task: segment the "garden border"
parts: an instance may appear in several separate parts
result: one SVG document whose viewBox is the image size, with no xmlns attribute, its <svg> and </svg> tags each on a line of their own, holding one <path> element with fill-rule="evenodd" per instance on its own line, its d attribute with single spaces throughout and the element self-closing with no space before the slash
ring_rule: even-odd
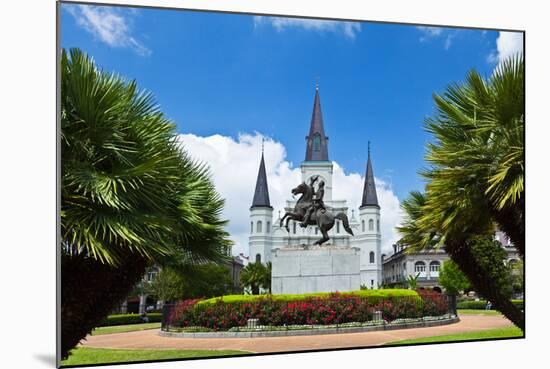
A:
<svg viewBox="0 0 550 369">
<path fill-rule="evenodd" d="M 455 316 L 445 319 L 413 322 L 397 323 L 387 323 L 378 325 L 358 327 L 347 327 L 325 328 L 287 330 L 259 331 L 235 332 L 224 331 L 222 332 L 172 332 L 160 330 L 159 335 L 164 337 L 187 338 L 245 338 L 268 337 L 300 336 L 311 335 L 339 334 L 368 332 L 374 331 L 419 328 L 439 326 L 456 323 L 460 321 L 459 316 Z"/>
</svg>

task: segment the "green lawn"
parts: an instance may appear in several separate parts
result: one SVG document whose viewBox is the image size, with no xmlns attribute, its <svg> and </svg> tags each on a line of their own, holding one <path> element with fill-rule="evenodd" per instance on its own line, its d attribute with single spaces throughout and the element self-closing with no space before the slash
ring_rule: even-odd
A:
<svg viewBox="0 0 550 369">
<path fill-rule="evenodd" d="M 72 350 L 72 354 L 68 359 L 61 362 L 61 366 L 85 365 L 105 363 L 130 362 L 133 361 L 149 361 L 171 359 L 198 358 L 217 356 L 229 356 L 246 354 L 249 352 L 233 350 L 137 350 L 115 349 L 105 349 L 80 347 Z"/>
<path fill-rule="evenodd" d="M 505 328 L 502 328 L 478 331 L 450 335 L 436 336 L 390 342 L 384 345 L 399 345 L 406 344 L 429 343 L 447 342 L 458 341 L 463 341 L 485 339 L 506 338 L 519 337 L 523 337 L 523 332 L 516 327 L 509 327 Z"/>
<path fill-rule="evenodd" d="M 162 323 L 158 322 L 154 322 L 152 323 L 145 323 L 124 325 L 100 327 L 96 328 L 92 331 L 92 335 L 102 335 L 106 334 L 127 332 L 144 330 L 149 329 L 159 329 Z"/>
<path fill-rule="evenodd" d="M 459 316 L 462 315 L 488 315 L 497 316 L 502 315 L 499 311 L 493 310 L 489 310 L 469 309 L 458 309 L 457 312 Z"/>
</svg>

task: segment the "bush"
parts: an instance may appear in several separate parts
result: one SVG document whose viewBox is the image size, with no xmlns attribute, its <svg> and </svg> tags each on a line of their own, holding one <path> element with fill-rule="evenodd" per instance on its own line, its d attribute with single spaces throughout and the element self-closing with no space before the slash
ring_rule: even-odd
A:
<svg viewBox="0 0 550 369">
<path fill-rule="evenodd" d="M 285 302 L 304 301 L 313 297 L 326 298 L 334 294 L 329 292 L 318 292 L 320 293 L 298 294 L 257 295 L 229 295 L 217 297 L 199 301 L 197 305 L 213 305 L 219 303 L 227 303 L 231 304 L 238 303 L 253 303 L 263 299 L 269 298 L 275 301 Z M 373 299 L 380 298 L 406 297 L 419 298 L 418 293 L 412 290 L 404 289 L 385 289 L 383 290 L 361 290 L 343 293 L 338 293 L 343 296 L 354 296 Z"/>
<path fill-rule="evenodd" d="M 272 326 L 295 325 L 316 325 L 339 324 L 353 322 L 364 322 L 372 320 L 374 311 L 381 311 L 383 320 L 391 321 L 401 318 L 417 318 L 428 315 L 441 315 L 447 312 L 446 300 L 441 294 L 431 291 L 422 292 L 420 296 L 416 291 L 406 290 L 385 290 L 381 291 L 371 290 L 349 293 L 323 293 L 296 295 L 233 295 L 215 299 L 203 300 L 188 300 L 180 302 L 175 306 L 168 318 L 169 325 L 177 328 L 192 327 L 204 327 L 216 330 L 227 330 L 233 327 L 245 326 L 250 318 L 257 318 L 260 325 Z"/>
<path fill-rule="evenodd" d="M 417 290 L 418 293 L 422 299 L 423 303 L 423 316 L 437 316 L 442 315 L 448 312 L 448 303 L 445 295 L 433 290 Z"/>
<path fill-rule="evenodd" d="M 485 309 L 487 302 L 486 300 L 481 300 L 477 301 L 462 301 L 458 303 L 457 304 L 457 309 L 468 309 L 481 310 Z M 520 309 L 524 310 L 524 301 L 522 300 L 511 300 L 514 305 Z M 494 309 L 494 307 L 491 308 Z"/>
<path fill-rule="evenodd" d="M 110 326 L 123 325 L 144 323 L 142 319 L 140 314 L 117 314 L 113 315 L 109 315 L 99 326 Z M 147 316 L 150 322 L 162 322 L 162 313 L 149 313 L 145 316 Z"/>
</svg>

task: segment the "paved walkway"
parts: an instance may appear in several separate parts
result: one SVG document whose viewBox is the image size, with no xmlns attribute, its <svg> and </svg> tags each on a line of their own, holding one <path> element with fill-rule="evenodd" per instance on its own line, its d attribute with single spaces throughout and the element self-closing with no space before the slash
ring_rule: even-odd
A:
<svg viewBox="0 0 550 369">
<path fill-rule="evenodd" d="M 510 326 L 511 324 L 506 318 L 499 316 L 462 315 L 460 322 L 448 325 L 435 327 L 369 332 L 323 335 L 284 337 L 238 338 L 190 338 L 160 337 L 158 329 L 93 336 L 89 336 L 83 343 L 85 347 L 108 348 L 144 349 L 173 349 L 218 350 L 241 350 L 258 353 L 267 352 L 276 352 L 355 347 L 376 346 L 399 340 L 476 331 Z"/>
</svg>

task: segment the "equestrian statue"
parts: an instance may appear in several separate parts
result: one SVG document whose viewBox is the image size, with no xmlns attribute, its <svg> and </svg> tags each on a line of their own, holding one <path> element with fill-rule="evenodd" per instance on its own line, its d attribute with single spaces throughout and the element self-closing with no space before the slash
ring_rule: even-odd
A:
<svg viewBox="0 0 550 369">
<path fill-rule="evenodd" d="M 301 227 L 306 227 L 309 225 L 316 225 L 324 236 L 313 244 L 317 245 L 321 245 L 330 239 L 327 232 L 334 227 L 335 219 L 341 220 L 347 233 L 354 235 L 350 227 L 346 213 L 342 212 L 335 215 L 331 212 L 327 210 L 323 201 L 324 193 L 324 180 L 319 182 L 317 191 L 314 185 L 320 176 L 312 176 L 308 185 L 304 181 L 290 192 L 294 195 L 301 194 L 301 196 L 298 200 L 293 211 L 285 213 L 280 222 L 281 227 L 286 218 L 285 227 L 290 234 L 289 225 L 289 220 L 299 221 Z"/>
</svg>

